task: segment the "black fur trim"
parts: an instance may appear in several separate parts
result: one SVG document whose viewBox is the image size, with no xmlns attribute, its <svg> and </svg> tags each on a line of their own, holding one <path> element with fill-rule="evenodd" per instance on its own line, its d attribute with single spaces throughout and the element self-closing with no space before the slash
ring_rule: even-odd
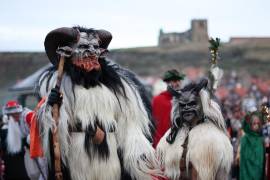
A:
<svg viewBox="0 0 270 180">
<path fill-rule="evenodd" d="M 104 58 L 100 58 L 99 61 L 102 70 L 98 71 L 92 70 L 94 71 L 87 72 L 73 65 L 69 59 L 66 60 L 64 68 L 67 73 L 71 78 L 73 84 L 81 85 L 85 88 L 88 89 L 92 87 L 99 86 L 102 84 L 111 90 L 116 96 L 120 95 L 127 99 L 125 89 L 120 77 L 116 71 L 112 68 Z"/>
<path fill-rule="evenodd" d="M 74 86 L 77 85 L 81 85 L 85 88 L 88 89 L 92 87 L 99 86 L 102 84 L 112 91 L 116 96 L 119 102 L 119 97 L 117 96 L 121 96 L 128 100 L 128 98 L 126 95 L 125 89 L 123 84 L 121 78 L 114 68 L 110 65 L 109 66 L 109 61 L 106 61 L 105 58 L 101 58 L 100 57 L 99 62 L 101 66 L 101 71 L 95 71 L 87 72 L 77 67 L 72 64 L 70 59 L 66 59 L 64 67 L 64 71 L 70 76 L 72 83 L 72 87 L 73 95 L 75 98 L 74 90 Z M 47 93 L 51 77 L 56 70 L 55 66 L 48 68 L 47 71 L 42 74 L 47 73 L 40 80 L 40 85 L 42 84 L 46 77 L 48 77 L 47 81 L 46 82 L 46 87 Z M 119 104 L 120 106 L 120 101 Z"/>
<path fill-rule="evenodd" d="M 182 89 L 181 88 L 181 92 L 190 91 L 196 94 L 197 94 L 201 91 L 200 90 L 207 87 L 208 80 L 204 78 L 202 79 L 197 83 L 191 83 L 187 85 Z"/>
<path fill-rule="evenodd" d="M 106 159 L 109 157 L 110 153 L 107 141 L 107 135 L 105 131 L 102 129 L 104 129 L 102 126 L 98 125 L 104 132 L 105 133 L 105 137 L 102 143 L 100 144 L 94 144 L 92 141 L 93 137 L 95 136 L 96 128 L 97 127 L 93 127 L 90 125 L 89 124 L 85 131 L 85 135 L 84 148 L 86 152 L 90 158 L 91 159 L 92 159 L 94 155 L 95 157 L 97 153 L 98 155 L 98 157 L 102 159 Z M 93 154 L 91 153 L 92 151 L 93 153 Z"/>
<path fill-rule="evenodd" d="M 56 70 L 55 66 L 51 66 L 49 67 L 42 73 L 38 79 L 40 79 L 39 82 L 38 87 L 40 87 L 43 82 L 44 81 L 47 76 L 48 78 L 46 84 L 46 90 L 48 93 L 48 89 L 49 83 L 51 79 L 53 74 Z M 35 89 L 38 90 L 40 89 Z M 44 76 L 43 74 L 44 74 L 45 74 Z M 42 74 L 43 76 L 42 78 Z"/>
<path fill-rule="evenodd" d="M 156 128 L 155 122 L 152 116 L 152 112 L 151 99 L 151 93 L 147 91 L 144 85 L 139 79 L 136 75 L 136 74 L 129 70 L 125 68 L 124 68 L 117 64 L 113 64 L 114 63 L 110 62 L 112 65 L 111 66 L 125 81 L 129 84 L 133 84 L 138 91 L 141 98 L 143 102 L 144 107 L 147 113 L 149 120 L 150 118 L 149 126 L 151 133 L 152 137 L 155 132 L 155 128 Z M 152 142 L 152 138 L 145 134 L 145 135 L 150 142 Z"/>
<path fill-rule="evenodd" d="M 121 180 L 132 180 L 131 176 L 129 174 L 125 169 L 123 159 L 123 154 L 121 149 L 119 148 L 118 147 L 117 152 L 120 162 L 121 168 Z"/>
<path fill-rule="evenodd" d="M 174 142 L 179 130 L 180 129 L 174 126 L 172 128 L 171 126 L 171 131 L 167 137 L 166 136 L 166 140 L 169 144 L 173 144 L 173 142 Z"/>
</svg>

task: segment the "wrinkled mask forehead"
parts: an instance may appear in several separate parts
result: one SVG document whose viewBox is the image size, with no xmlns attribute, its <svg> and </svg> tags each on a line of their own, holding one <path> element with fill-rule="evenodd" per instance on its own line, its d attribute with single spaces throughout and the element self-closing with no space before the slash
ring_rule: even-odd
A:
<svg viewBox="0 0 270 180">
<path fill-rule="evenodd" d="M 180 97 L 179 99 L 180 103 L 185 104 L 190 102 L 191 101 L 197 101 L 198 99 L 197 95 L 196 97 L 195 94 L 194 94 L 189 91 L 185 91 L 187 92 L 183 92 Z"/>
<path fill-rule="evenodd" d="M 80 34 L 80 38 L 77 44 L 79 48 L 81 44 L 82 45 L 90 45 L 97 46 L 98 48 L 99 44 L 99 38 L 97 36 L 96 37 L 94 33 L 88 33 L 88 34 L 85 32 L 81 32 Z"/>
</svg>

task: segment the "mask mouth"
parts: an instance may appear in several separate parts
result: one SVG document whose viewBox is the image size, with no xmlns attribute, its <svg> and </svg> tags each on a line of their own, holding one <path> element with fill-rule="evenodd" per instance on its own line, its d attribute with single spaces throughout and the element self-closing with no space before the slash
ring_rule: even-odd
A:
<svg viewBox="0 0 270 180">
<path fill-rule="evenodd" d="M 98 61 L 98 57 L 95 55 L 91 55 L 89 56 L 88 56 L 84 58 L 80 59 L 75 59 L 77 60 L 72 61 L 72 64 L 86 71 L 87 72 L 89 72 L 93 70 L 93 69 L 98 70 L 100 70 L 100 63 Z"/>
<path fill-rule="evenodd" d="M 193 111 L 186 111 L 182 112 L 182 116 L 184 120 L 189 121 L 190 121 L 196 116 L 196 112 L 192 110 Z"/>
</svg>

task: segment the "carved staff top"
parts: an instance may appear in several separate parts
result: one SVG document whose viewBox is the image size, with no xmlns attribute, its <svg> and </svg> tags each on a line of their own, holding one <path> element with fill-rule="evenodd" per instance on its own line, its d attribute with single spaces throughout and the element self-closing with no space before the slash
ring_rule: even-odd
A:
<svg viewBox="0 0 270 180">
<path fill-rule="evenodd" d="M 210 45 L 209 48 L 211 55 L 211 64 L 209 72 L 209 81 L 210 79 L 209 88 L 212 96 L 218 87 L 221 81 L 223 74 L 223 70 L 218 67 L 217 62 L 217 61 L 219 58 L 218 52 L 220 44 L 220 39 L 218 38 L 214 38 L 216 39 L 211 38 L 209 41 Z"/>
<path fill-rule="evenodd" d="M 220 39 L 218 38 L 214 38 L 216 39 L 211 38 L 209 41 L 210 45 L 209 47 L 211 55 L 211 64 L 217 64 L 217 59 L 219 58 L 218 54 L 218 50 L 220 45 Z"/>
</svg>

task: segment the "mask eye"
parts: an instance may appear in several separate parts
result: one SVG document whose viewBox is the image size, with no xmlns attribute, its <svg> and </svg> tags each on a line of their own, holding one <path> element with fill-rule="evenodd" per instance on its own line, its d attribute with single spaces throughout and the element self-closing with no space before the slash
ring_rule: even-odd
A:
<svg viewBox="0 0 270 180">
<path fill-rule="evenodd" d="M 100 47 L 97 45 L 93 45 L 94 48 L 97 49 Z"/>
<path fill-rule="evenodd" d="M 187 104 L 190 106 L 196 106 L 197 105 L 196 101 L 193 101 Z"/>
<path fill-rule="evenodd" d="M 79 46 L 79 48 L 86 49 L 90 48 L 89 47 L 89 45 L 83 44 Z"/>
<path fill-rule="evenodd" d="M 180 108 L 181 107 L 185 107 L 186 105 L 187 104 L 179 103 Z"/>
</svg>

